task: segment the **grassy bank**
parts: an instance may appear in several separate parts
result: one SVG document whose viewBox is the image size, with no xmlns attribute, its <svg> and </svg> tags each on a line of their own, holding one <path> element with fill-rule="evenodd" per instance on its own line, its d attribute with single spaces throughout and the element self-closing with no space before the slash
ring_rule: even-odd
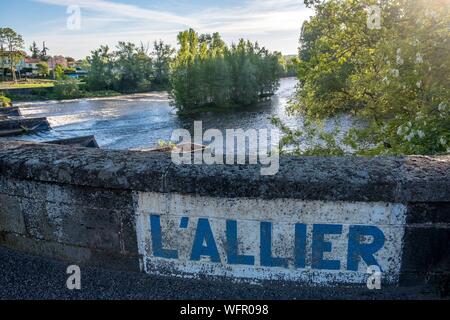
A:
<svg viewBox="0 0 450 320">
<path fill-rule="evenodd" d="M 14 89 L 10 84 L 9 89 L 13 89 L 4 92 L 5 96 L 14 101 L 34 101 L 57 100 L 63 100 L 85 98 L 104 97 L 119 96 L 121 93 L 112 90 L 90 91 L 86 89 L 85 84 L 77 80 L 66 80 L 64 81 L 50 81 L 38 83 L 18 83 Z M 30 89 L 25 93 L 19 91 L 15 92 L 15 89 Z"/>
<path fill-rule="evenodd" d="M 121 93 L 114 91 L 108 90 L 103 91 L 81 91 L 77 94 L 73 95 L 66 95 L 62 96 L 54 93 L 40 94 L 22 95 L 18 95 L 8 94 L 8 98 L 14 101 L 26 102 L 27 101 L 39 101 L 60 100 L 77 99 L 88 98 L 92 98 L 113 97 L 122 95 Z"/>
<path fill-rule="evenodd" d="M 49 88 L 54 87 L 55 81 L 51 80 L 40 79 L 38 80 L 28 80 L 20 81 L 16 83 L 11 81 L 1 82 L 0 83 L 0 90 L 21 89 L 30 89 Z"/>
</svg>

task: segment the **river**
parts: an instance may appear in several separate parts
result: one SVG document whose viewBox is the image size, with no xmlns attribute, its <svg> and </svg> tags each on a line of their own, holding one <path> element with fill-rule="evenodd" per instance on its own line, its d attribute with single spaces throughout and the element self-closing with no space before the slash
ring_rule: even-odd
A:
<svg viewBox="0 0 450 320">
<path fill-rule="evenodd" d="M 159 140 L 170 140 L 173 129 L 184 128 L 192 131 L 194 119 L 203 121 L 203 130 L 213 128 L 221 130 L 228 129 L 250 129 L 273 128 L 270 122 L 272 115 L 281 118 L 290 128 L 298 128 L 302 119 L 288 116 L 285 111 L 289 98 L 294 92 L 297 81 L 293 78 L 285 78 L 280 81 L 280 86 L 275 96 L 269 101 L 259 105 L 222 112 L 207 112 L 187 117 L 179 117 L 171 104 L 167 92 L 160 92 L 104 98 L 81 99 L 73 100 L 18 103 L 22 113 L 26 117 L 47 117 L 52 128 L 50 131 L 10 138 L 9 140 L 46 141 L 89 135 L 94 135 L 101 148 L 110 149 L 135 149 L 155 146 Z"/>
</svg>

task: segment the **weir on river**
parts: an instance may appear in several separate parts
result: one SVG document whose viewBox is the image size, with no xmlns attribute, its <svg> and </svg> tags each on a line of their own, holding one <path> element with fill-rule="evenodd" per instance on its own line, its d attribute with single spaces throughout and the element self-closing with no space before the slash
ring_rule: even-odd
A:
<svg viewBox="0 0 450 320">
<path fill-rule="evenodd" d="M 71 100 L 65 101 L 52 101 L 21 103 L 17 103 L 25 117 L 47 117 L 53 130 L 20 137 L 9 138 L 11 140 L 22 140 L 39 142 L 93 135 L 102 149 L 131 149 L 150 148 L 155 146 L 159 140 L 170 140 L 171 134 L 174 129 L 184 128 L 193 131 L 194 120 L 202 120 L 204 130 L 212 128 L 222 130 L 229 129 L 253 129 L 274 128 L 269 119 L 273 116 L 277 116 L 291 128 L 298 128 L 301 124 L 301 119 L 287 116 L 285 111 L 289 98 L 294 92 L 297 81 L 293 78 L 285 78 L 280 80 L 280 87 L 276 94 L 271 100 L 255 106 L 235 109 L 225 112 L 208 112 L 186 117 L 177 115 L 166 92 L 159 92 L 115 97 Z M 347 125 L 347 119 L 343 119 L 343 126 Z M 279 141 L 272 141 L 273 145 Z"/>
</svg>

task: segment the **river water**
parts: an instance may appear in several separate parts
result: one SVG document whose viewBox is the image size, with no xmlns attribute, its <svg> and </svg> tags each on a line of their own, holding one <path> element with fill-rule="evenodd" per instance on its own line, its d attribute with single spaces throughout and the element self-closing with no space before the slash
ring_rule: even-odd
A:
<svg viewBox="0 0 450 320">
<path fill-rule="evenodd" d="M 183 128 L 192 131 L 194 120 L 201 120 L 203 124 L 203 130 L 213 128 L 221 130 L 228 129 L 250 129 L 273 128 L 270 122 L 272 115 L 281 118 L 290 128 L 297 128 L 301 126 L 301 118 L 291 117 L 287 115 L 285 111 L 289 98 L 294 92 L 297 81 L 293 78 L 283 78 L 280 83 L 280 87 L 275 96 L 269 101 L 256 106 L 219 112 L 206 112 L 194 116 L 184 117 L 178 116 L 171 105 L 167 93 L 161 92 L 105 98 L 82 99 L 63 101 L 54 101 L 17 103 L 25 117 L 47 117 L 53 130 L 10 138 L 8 140 L 46 141 L 89 135 L 94 135 L 101 148 L 110 149 L 134 149 L 152 147 L 156 145 L 159 140 L 169 140 L 174 129 Z M 278 142 L 272 141 L 273 145 Z"/>
<path fill-rule="evenodd" d="M 294 127 L 297 119 L 286 116 L 285 109 L 289 97 L 293 94 L 296 83 L 296 78 L 286 78 L 281 80 L 280 87 L 276 95 L 268 102 L 255 106 L 218 112 L 207 112 L 192 116 L 178 116 L 171 105 L 167 93 L 161 92 L 104 98 L 82 99 L 62 101 L 52 101 L 17 103 L 25 117 L 47 117 L 53 130 L 9 138 L 9 140 L 47 141 L 89 135 L 94 135 L 100 147 L 108 149 L 129 149 L 150 147 L 155 146 L 159 140 L 170 140 L 173 129 L 184 128 L 192 132 L 194 120 L 199 120 L 203 121 L 203 130 L 213 128 L 221 130 L 228 129 L 250 129 L 273 128 L 270 122 L 270 116 L 277 116 Z"/>
</svg>

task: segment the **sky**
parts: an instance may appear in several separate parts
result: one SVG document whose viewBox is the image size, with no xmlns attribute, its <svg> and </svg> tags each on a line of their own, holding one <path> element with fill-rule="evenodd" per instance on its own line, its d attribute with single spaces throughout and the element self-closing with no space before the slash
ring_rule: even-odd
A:
<svg viewBox="0 0 450 320">
<path fill-rule="evenodd" d="M 242 38 L 258 42 L 270 50 L 279 51 L 285 54 L 293 54 L 297 52 L 299 35 L 302 23 L 312 15 L 312 11 L 304 6 L 303 0 L 140 0 L 0 0 L 0 26 L 11 28 L 23 36 L 27 50 L 34 40 L 41 47 L 44 40 L 52 55 L 70 56 L 79 59 L 89 55 L 90 51 L 102 45 L 113 47 L 120 41 L 128 41 L 146 45 L 160 39 L 176 47 L 176 34 L 191 27 L 200 33 L 220 32 L 227 44 Z"/>
</svg>

